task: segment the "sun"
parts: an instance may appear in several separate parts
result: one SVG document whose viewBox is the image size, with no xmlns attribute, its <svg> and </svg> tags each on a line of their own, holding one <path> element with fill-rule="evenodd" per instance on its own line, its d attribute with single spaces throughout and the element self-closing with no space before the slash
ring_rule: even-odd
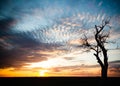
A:
<svg viewBox="0 0 120 86">
<path fill-rule="evenodd" d="M 43 77 L 47 76 L 47 74 L 45 74 L 49 71 L 47 70 L 40 70 L 39 75 Z"/>
</svg>

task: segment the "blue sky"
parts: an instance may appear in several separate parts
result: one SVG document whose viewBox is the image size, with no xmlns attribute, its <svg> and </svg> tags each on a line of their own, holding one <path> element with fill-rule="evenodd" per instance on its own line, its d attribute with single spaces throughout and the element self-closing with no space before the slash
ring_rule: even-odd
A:
<svg viewBox="0 0 120 86">
<path fill-rule="evenodd" d="M 0 3 L 0 60 L 0 68 L 10 68 L 12 67 L 16 69 L 17 68 L 32 67 L 36 68 L 37 67 L 47 67 L 45 68 L 54 67 L 65 67 L 66 69 L 66 66 L 73 68 L 73 66 L 80 65 L 82 68 L 82 66 L 97 65 L 97 63 L 92 51 L 88 53 L 86 52 L 82 53 L 84 49 L 76 47 L 80 45 L 79 39 L 83 36 L 83 33 L 86 33 L 89 37 L 93 36 L 93 31 L 94 25 L 100 25 L 103 19 L 108 18 L 106 17 L 111 17 L 110 25 L 112 28 L 110 29 L 111 33 L 109 41 L 112 41 L 116 43 L 107 45 L 108 50 L 109 49 L 113 49 L 115 50 L 110 50 L 108 53 L 109 59 L 109 63 L 113 61 L 118 63 L 117 66 L 119 69 L 120 54 L 118 49 L 115 48 L 119 48 L 120 40 L 120 6 L 119 8 L 120 1 L 118 0 L 1 0 Z M 52 63 L 52 61 L 56 63 L 57 64 L 50 64 L 49 66 L 45 64 Z M 34 63 L 36 64 L 34 67 Z"/>
</svg>

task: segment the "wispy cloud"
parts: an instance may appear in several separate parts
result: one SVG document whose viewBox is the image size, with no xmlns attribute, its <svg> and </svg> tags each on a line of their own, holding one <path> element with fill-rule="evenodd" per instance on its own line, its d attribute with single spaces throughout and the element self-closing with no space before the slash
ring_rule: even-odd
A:
<svg viewBox="0 0 120 86">
<path fill-rule="evenodd" d="M 103 1 L 102 1 L 98 3 L 98 6 L 101 6 L 103 3 Z"/>
</svg>

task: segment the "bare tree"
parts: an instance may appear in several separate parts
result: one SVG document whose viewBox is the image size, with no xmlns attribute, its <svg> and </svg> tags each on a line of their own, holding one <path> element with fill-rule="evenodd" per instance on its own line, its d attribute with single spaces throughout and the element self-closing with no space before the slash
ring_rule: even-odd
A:
<svg viewBox="0 0 120 86">
<path fill-rule="evenodd" d="M 108 44 L 107 39 L 109 36 L 109 30 L 107 33 L 105 30 L 106 27 L 109 26 L 108 28 L 110 28 L 109 24 L 110 20 L 110 17 L 108 20 L 108 18 L 104 20 L 103 20 L 101 25 L 95 25 L 94 30 L 95 28 L 94 37 L 95 43 L 90 43 L 90 41 L 88 41 L 88 36 L 87 38 L 86 34 L 84 34 L 84 38 L 82 38 L 82 42 L 84 42 L 81 44 L 89 50 L 94 50 L 95 51 L 94 56 L 96 57 L 97 61 L 99 64 L 101 68 L 101 77 L 103 78 L 107 78 L 108 66 L 108 59 L 107 50 L 105 46 L 105 45 L 107 42 Z M 103 62 L 100 57 L 102 56 L 100 55 L 101 53 L 103 57 Z"/>
</svg>

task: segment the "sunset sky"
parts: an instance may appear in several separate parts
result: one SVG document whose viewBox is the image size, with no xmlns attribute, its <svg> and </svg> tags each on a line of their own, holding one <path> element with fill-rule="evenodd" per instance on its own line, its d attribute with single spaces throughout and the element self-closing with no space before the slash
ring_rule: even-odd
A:
<svg viewBox="0 0 120 86">
<path fill-rule="evenodd" d="M 86 52 L 84 48 L 79 46 L 82 44 L 80 40 L 83 37 L 84 33 L 87 34 L 88 38 L 91 38 L 90 41 L 92 41 L 92 36 L 94 35 L 94 25 L 101 25 L 102 20 L 108 17 L 111 17 L 110 23 L 111 29 L 109 29 L 110 33 L 110 37 L 109 37 L 108 41 L 113 43 L 106 44 L 106 48 L 108 49 L 108 61 L 109 63 L 108 76 L 120 77 L 120 5 L 120 0 L 0 0 L 0 77 L 41 77 L 48 76 L 46 77 L 53 76 L 77 76 L 75 77 L 101 76 L 101 70 L 99 65 L 96 59 L 93 55 L 94 51 Z M 102 60 L 102 54 L 101 57 Z"/>
</svg>

